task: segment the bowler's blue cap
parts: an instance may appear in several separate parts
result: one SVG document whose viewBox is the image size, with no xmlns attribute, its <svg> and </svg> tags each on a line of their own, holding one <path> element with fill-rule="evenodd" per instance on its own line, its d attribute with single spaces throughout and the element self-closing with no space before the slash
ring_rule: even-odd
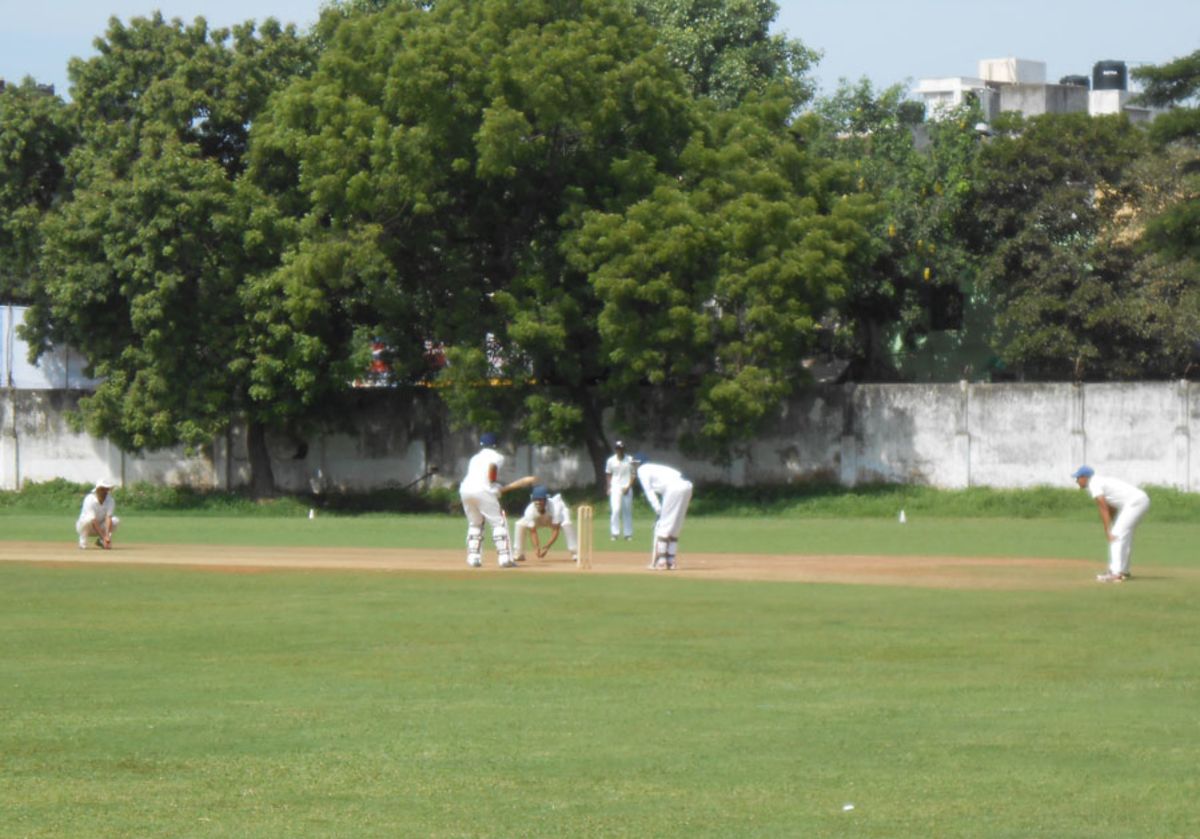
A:
<svg viewBox="0 0 1200 839">
<path fill-rule="evenodd" d="M 535 485 L 531 492 L 531 500 L 548 500 L 548 491 L 545 485 Z"/>
<path fill-rule="evenodd" d="M 498 438 L 496 434 L 491 432 L 485 432 L 480 435 L 480 446 L 490 447 L 496 445 L 498 441 Z"/>
<path fill-rule="evenodd" d="M 1071 476 L 1076 479 L 1083 477 L 1092 477 L 1095 473 L 1091 467 L 1086 465 L 1081 465 Z"/>
</svg>

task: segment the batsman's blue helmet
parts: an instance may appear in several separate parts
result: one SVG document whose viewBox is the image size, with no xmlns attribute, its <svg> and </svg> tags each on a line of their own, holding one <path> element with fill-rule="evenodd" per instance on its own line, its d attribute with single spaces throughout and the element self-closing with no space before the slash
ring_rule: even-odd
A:
<svg viewBox="0 0 1200 839">
<path fill-rule="evenodd" d="M 491 447 L 496 445 L 498 441 L 498 438 L 496 434 L 492 432 L 485 432 L 480 435 L 480 445 L 486 447 Z"/>
</svg>

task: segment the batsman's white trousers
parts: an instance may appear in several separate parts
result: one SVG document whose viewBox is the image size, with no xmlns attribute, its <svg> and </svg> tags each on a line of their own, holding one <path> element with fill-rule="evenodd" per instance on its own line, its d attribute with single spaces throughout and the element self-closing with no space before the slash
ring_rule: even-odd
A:
<svg viewBox="0 0 1200 839">
<path fill-rule="evenodd" d="M 473 529 L 478 532 L 478 537 L 482 539 L 482 526 L 485 521 L 491 525 L 493 543 L 497 549 L 499 562 L 503 565 L 511 562 L 507 519 L 499 499 L 499 492 L 493 488 L 468 492 L 460 489 L 460 496 L 468 523 L 468 561 L 481 560 L 481 549 L 476 553 L 471 547 Z"/>
<path fill-rule="evenodd" d="M 460 496 L 469 525 L 479 527 L 486 521 L 494 528 L 501 526 L 507 527 L 507 519 L 501 506 L 498 493 L 490 489 L 475 491 L 460 491 Z"/>
<path fill-rule="evenodd" d="M 1119 511 L 1110 529 L 1112 540 L 1110 544 L 1110 562 L 1109 571 L 1113 574 L 1129 574 L 1130 561 L 1134 530 L 1150 506 L 1149 498 L 1144 495 L 1132 501 Z"/>
<path fill-rule="evenodd" d="M 655 528 L 655 538 L 673 538 L 677 539 L 682 528 L 693 491 L 693 486 L 691 482 L 683 479 L 668 486 L 663 493 L 660 511 Z"/>
</svg>

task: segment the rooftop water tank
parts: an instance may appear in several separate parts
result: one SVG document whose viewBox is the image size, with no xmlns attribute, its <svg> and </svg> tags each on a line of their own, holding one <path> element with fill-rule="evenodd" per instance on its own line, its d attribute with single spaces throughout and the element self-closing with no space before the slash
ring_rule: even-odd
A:
<svg viewBox="0 0 1200 839">
<path fill-rule="evenodd" d="M 1093 90 L 1127 90 L 1127 68 L 1125 62 L 1108 60 L 1095 63 L 1093 70 Z"/>
<path fill-rule="evenodd" d="M 1060 85 L 1090 88 L 1090 80 L 1088 76 L 1084 75 L 1068 75 L 1062 77 L 1059 82 Z"/>
</svg>

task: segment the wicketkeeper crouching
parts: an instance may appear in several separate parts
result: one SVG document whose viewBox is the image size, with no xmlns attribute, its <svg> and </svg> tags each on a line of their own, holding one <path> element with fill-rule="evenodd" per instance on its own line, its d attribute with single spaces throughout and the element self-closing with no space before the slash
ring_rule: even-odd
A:
<svg viewBox="0 0 1200 839">
<path fill-rule="evenodd" d="M 546 556 L 557 539 L 561 530 L 565 534 L 567 547 L 571 554 L 572 561 L 578 562 L 578 541 L 570 509 L 560 494 L 550 495 L 546 487 L 542 485 L 536 485 L 531 492 L 531 502 L 526 508 L 522 517 L 515 525 L 515 535 L 517 546 L 517 561 L 524 561 L 527 536 L 531 540 L 538 559 Z M 540 527 L 551 528 L 551 535 L 546 544 L 541 546 L 537 530 Z"/>
</svg>

